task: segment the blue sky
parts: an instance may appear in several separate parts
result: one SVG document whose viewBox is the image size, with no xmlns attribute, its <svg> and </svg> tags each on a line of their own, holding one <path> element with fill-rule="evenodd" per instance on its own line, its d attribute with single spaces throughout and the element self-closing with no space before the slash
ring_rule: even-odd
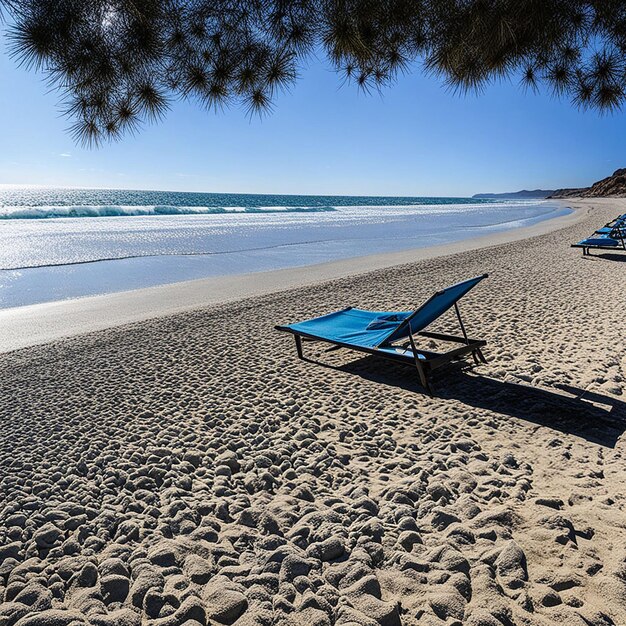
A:
<svg viewBox="0 0 626 626">
<path fill-rule="evenodd" d="M 0 92 L 0 183 L 255 193 L 464 196 L 479 192 L 587 185 L 626 165 L 626 114 L 608 115 L 575 110 L 567 101 L 521 91 L 516 84 L 499 83 L 479 95 L 460 96 L 447 91 L 436 79 L 423 76 L 419 70 L 402 77 L 381 95 L 366 95 L 341 80 L 323 60 L 312 59 L 291 91 L 278 97 L 274 111 L 261 119 L 251 119 L 237 106 L 216 115 L 187 102 L 176 102 L 163 124 L 148 126 L 136 136 L 96 149 L 83 149 L 74 144 L 67 131 L 70 122 L 59 114 L 56 93 L 50 93 L 42 77 L 18 68 L 4 52 L 0 56 L 0 76 L 3 86 Z"/>
</svg>

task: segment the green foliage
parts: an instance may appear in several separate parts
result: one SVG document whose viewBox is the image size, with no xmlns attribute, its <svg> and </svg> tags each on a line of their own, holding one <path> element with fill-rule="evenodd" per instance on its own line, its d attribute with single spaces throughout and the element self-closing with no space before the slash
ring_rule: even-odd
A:
<svg viewBox="0 0 626 626">
<path fill-rule="evenodd" d="M 613 110 L 621 108 L 625 99 L 626 69 L 626 3 L 621 0 L 245 0 L 239 2 L 228 0 L 0 0 L 8 13 L 12 52 L 24 65 L 42 70 L 62 95 L 64 109 L 73 121 L 72 131 L 79 142 L 96 143 L 135 131 L 143 122 L 161 119 L 175 97 L 191 98 L 210 109 L 239 102 L 252 113 L 270 109 L 275 93 L 295 83 L 299 64 L 314 51 L 323 50 L 337 70 L 364 89 L 382 88 L 417 61 L 454 89 L 478 90 L 493 79 L 518 76 L 525 86 L 536 89 L 545 84 L 556 95 L 569 97 L 576 106 Z"/>
</svg>

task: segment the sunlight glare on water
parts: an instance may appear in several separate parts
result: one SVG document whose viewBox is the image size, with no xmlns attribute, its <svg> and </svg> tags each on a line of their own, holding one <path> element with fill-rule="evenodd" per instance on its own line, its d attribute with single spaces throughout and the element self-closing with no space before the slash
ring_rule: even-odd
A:
<svg viewBox="0 0 626 626">
<path fill-rule="evenodd" d="M 196 278 L 291 267 L 363 255 L 449 243 L 485 233 L 519 227 L 560 215 L 568 211 L 561 205 L 547 201 L 483 201 L 467 198 L 393 198 L 274 196 L 97 190 L 0 189 L 0 307 L 5 307 L 136 288 Z"/>
</svg>

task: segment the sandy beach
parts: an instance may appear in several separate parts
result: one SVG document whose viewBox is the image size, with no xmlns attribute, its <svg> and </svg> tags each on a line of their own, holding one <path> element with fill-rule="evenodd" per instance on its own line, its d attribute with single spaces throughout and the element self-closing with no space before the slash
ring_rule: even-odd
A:
<svg viewBox="0 0 626 626">
<path fill-rule="evenodd" d="M 624 302 L 626 253 L 597 253 L 588 259 L 569 246 L 626 209 L 626 199 L 571 201 L 576 213 L 517 239 L 511 234 L 430 258 L 405 255 L 370 261 L 373 265 L 340 265 L 242 280 L 224 296 L 224 285 L 207 282 L 168 287 L 141 304 L 141 294 L 123 294 L 0 313 L 1 333 L 0 384 L 0 626 L 193 626 L 212 624 L 310 626 L 612 626 L 626 625 L 626 522 Z M 487 365 L 450 368 L 435 378 L 435 398 L 424 393 L 414 370 L 342 350 L 327 353 L 319 343 L 305 346 L 309 361 L 297 360 L 292 338 L 274 331 L 275 324 L 293 322 L 348 306 L 382 310 L 411 310 L 441 287 L 487 272 L 490 276 L 460 303 L 469 334 L 487 340 Z M 455 319 L 448 313 L 437 328 L 456 331 Z M 78 334 L 69 338 L 68 318 Z"/>
</svg>

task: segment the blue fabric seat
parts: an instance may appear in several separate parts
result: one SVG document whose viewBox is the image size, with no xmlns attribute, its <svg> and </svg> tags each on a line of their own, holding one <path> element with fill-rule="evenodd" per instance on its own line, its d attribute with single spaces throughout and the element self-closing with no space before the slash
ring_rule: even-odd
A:
<svg viewBox="0 0 626 626">
<path fill-rule="evenodd" d="M 460 299 L 488 275 L 482 275 L 456 284 L 437 292 L 420 307 L 412 312 L 372 311 L 349 307 L 322 316 L 283 326 L 276 326 L 277 330 L 289 332 L 295 336 L 299 356 L 303 359 L 301 338 L 323 341 L 343 347 L 375 354 L 396 360 L 416 363 L 423 383 L 428 388 L 426 366 L 432 369 L 452 359 L 472 354 L 477 362 L 485 359 L 479 349 L 487 342 L 468 339 L 460 315 L 457 304 Z M 464 337 L 429 333 L 424 330 L 451 307 L 455 308 Z M 419 334 L 433 338 L 464 343 L 464 347 L 442 354 L 418 350 L 414 343 L 414 336 Z M 393 344 L 410 338 L 410 344 L 401 347 Z"/>
<path fill-rule="evenodd" d="M 580 241 L 577 245 L 588 246 L 607 246 L 614 247 L 622 245 L 620 241 L 612 238 L 609 234 L 601 234 L 596 237 L 591 237 Z"/>
<path fill-rule="evenodd" d="M 395 328 L 409 316 L 411 312 L 377 312 L 352 308 L 347 308 L 323 316 L 292 324 L 287 327 L 304 336 L 329 339 L 337 342 L 364 347 L 374 348 L 385 340 Z M 396 321 L 380 319 L 385 318 L 396 317 Z M 386 323 L 376 324 L 379 320 Z"/>
</svg>

